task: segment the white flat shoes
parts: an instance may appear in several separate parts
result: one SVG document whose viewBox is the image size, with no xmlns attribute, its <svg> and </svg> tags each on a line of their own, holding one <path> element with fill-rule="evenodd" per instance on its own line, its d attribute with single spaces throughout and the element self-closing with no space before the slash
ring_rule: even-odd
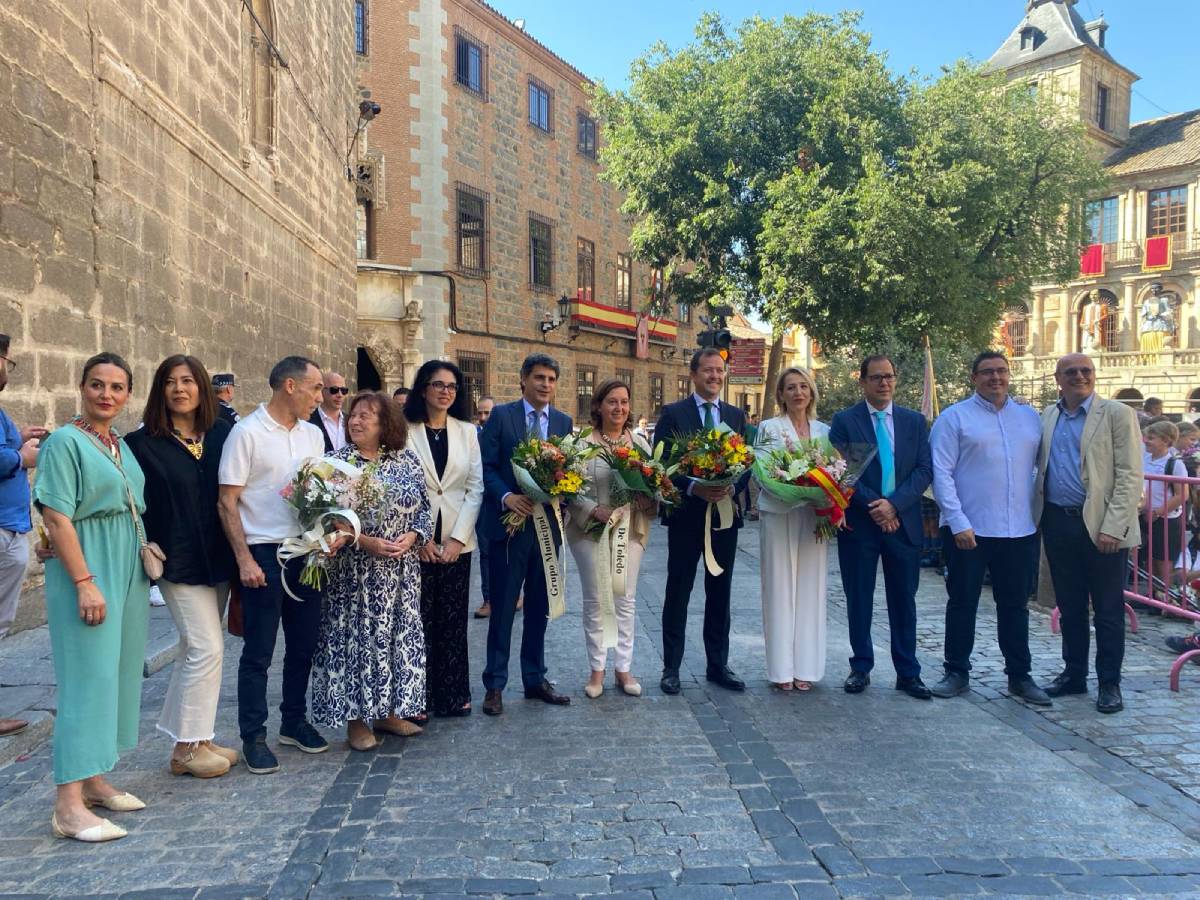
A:
<svg viewBox="0 0 1200 900">
<path fill-rule="evenodd" d="M 146 804 L 134 795 L 127 792 L 102 799 L 84 797 L 84 805 L 88 808 L 100 806 L 114 812 L 129 812 L 138 811 L 146 808 Z"/>
<path fill-rule="evenodd" d="M 55 813 L 51 821 L 53 835 L 58 838 L 65 838 L 90 843 L 106 842 L 127 836 L 127 831 L 114 823 L 106 819 L 101 819 L 101 824 L 89 827 L 73 833 L 66 831 L 59 823 Z"/>
</svg>

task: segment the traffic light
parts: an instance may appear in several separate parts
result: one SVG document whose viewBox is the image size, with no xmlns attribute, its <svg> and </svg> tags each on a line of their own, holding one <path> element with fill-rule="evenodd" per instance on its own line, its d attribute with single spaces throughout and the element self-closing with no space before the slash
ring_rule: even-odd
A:
<svg viewBox="0 0 1200 900">
<path fill-rule="evenodd" d="M 719 351 L 725 361 L 729 360 L 732 337 L 731 332 L 725 328 L 703 330 L 697 334 L 697 343 L 700 348 L 713 348 Z"/>
</svg>

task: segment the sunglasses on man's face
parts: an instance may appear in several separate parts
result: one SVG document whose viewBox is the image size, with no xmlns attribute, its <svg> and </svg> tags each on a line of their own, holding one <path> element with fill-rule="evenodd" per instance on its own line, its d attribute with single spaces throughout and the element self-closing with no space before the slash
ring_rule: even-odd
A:
<svg viewBox="0 0 1200 900">
<path fill-rule="evenodd" d="M 1091 377 L 1094 373 L 1094 369 L 1089 367 L 1073 367 L 1060 370 L 1059 374 L 1068 377 L 1074 377 L 1081 376 L 1085 378 Z"/>
<path fill-rule="evenodd" d="M 336 395 L 346 395 L 350 392 L 348 387 L 326 387 L 325 390 L 331 394 Z"/>
</svg>

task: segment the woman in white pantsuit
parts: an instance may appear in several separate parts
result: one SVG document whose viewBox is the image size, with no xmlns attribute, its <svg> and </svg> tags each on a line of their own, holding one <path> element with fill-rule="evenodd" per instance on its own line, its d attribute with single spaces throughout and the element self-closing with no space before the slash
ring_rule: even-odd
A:
<svg viewBox="0 0 1200 900">
<path fill-rule="evenodd" d="M 584 693 L 593 700 L 602 694 L 608 651 L 603 645 L 603 627 L 596 567 L 598 536 L 585 531 L 590 520 L 602 525 L 608 521 L 616 507 L 612 492 L 612 470 L 599 455 L 587 462 L 588 489 L 571 502 L 566 525 L 566 537 L 579 570 L 582 587 L 582 608 L 586 647 L 592 671 Z M 643 495 L 636 495 L 630 505 L 630 526 L 627 545 L 626 591 L 614 599 L 617 633 L 614 666 L 617 686 L 627 695 L 640 696 L 642 687 L 630 673 L 635 626 L 636 582 L 656 505 Z M 591 401 L 591 441 L 611 451 L 623 446 L 636 448 L 649 456 L 650 447 L 630 430 L 630 392 L 624 380 L 612 379 L 600 384 Z"/>
<path fill-rule="evenodd" d="M 826 656 L 827 545 L 815 539 L 816 516 L 811 506 L 789 507 L 764 489 L 759 494 L 761 574 L 764 633 L 768 679 L 777 690 L 807 690 L 824 676 Z M 816 420 L 817 389 L 811 374 L 802 368 L 786 368 L 777 381 L 775 396 L 784 413 L 760 424 L 757 445 L 769 449 L 785 446 L 785 442 L 826 437 L 830 427 Z"/>
</svg>

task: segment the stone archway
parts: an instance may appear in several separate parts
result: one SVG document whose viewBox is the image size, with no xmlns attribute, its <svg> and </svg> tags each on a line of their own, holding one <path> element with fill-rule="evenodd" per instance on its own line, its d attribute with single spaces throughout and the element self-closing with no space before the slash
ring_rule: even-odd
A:
<svg viewBox="0 0 1200 900">
<path fill-rule="evenodd" d="M 1118 299 L 1112 291 L 1102 288 L 1082 292 L 1076 299 L 1074 306 L 1076 329 L 1073 346 L 1083 353 L 1110 352 L 1119 349 L 1120 319 Z"/>
<path fill-rule="evenodd" d="M 1138 390 L 1134 388 L 1125 388 L 1117 391 L 1114 395 L 1112 399 L 1119 401 L 1136 410 L 1140 410 L 1144 399 L 1142 393 Z"/>
</svg>

